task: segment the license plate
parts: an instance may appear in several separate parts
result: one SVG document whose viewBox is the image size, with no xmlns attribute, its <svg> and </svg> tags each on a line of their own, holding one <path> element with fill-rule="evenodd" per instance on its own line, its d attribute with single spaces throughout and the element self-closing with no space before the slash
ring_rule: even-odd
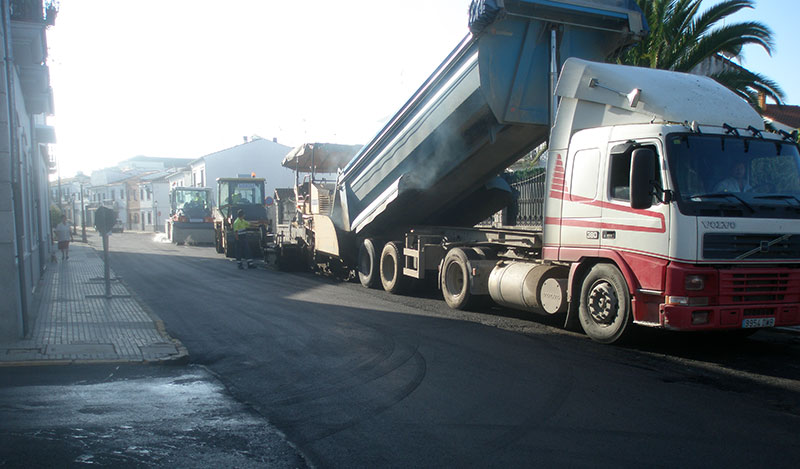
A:
<svg viewBox="0 0 800 469">
<path fill-rule="evenodd" d="M 752 318 L 744 319 L 742 323 L 742 328 L 750 328 L 773 327 L 775 324 L 775 318 L 769 317 L 771 318 Z"/>
</svg>

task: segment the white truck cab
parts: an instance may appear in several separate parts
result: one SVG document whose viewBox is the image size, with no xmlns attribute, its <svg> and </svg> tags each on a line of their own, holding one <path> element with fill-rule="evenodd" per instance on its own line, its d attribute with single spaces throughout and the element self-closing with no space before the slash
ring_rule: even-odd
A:
<svg viewBox="0 0 800 469">
<path fill-rule="evenodd" d="M 762 118 L 742 99 L 709 78 L 673 72 L 603 64 L 571 59 L 565 63 L 557 91 L 562 100 L 551 136 L 548 166 L 548 197 L 545 210 L 543 260 L 570 263 L 570 301 L 580 300 L 580 322 L 592 338 L 612 342 L 624 331 L 628 317 L 622 306 L 630 301 L 633 323 L 683 330 L 755 328 L 800 322 L 800 158 L 797 145 L 787 137 L 765 132 Z"/>
</svg>

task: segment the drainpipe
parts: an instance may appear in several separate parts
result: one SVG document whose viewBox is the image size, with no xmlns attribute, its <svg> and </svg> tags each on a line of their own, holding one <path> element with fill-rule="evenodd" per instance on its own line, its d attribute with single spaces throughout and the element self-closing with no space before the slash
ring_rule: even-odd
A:
<svg viewBox="0 0 800 469">
<path fill-rule="evenodd" d="M 50 236 L 47 234 L 49 230 L 49 205 L 47 205 L 47 197 L 45 197 L 45 203 L 48 215 L 48 221 L 43 217 L 41 180 L 39 178 L 41 171 L 34 171 L 36 182 L 35 201 L 34 205 L 37 224 L 37 236 L 39 247 L 39 256 L 40 260 L 39 271 L 39 278 L 43 275 L 46 269 L 47 261 L 48 256 L 46 250 L 52 246 Z M 32 148 L 39 149 L 39 144 L 37 135 L 34 131 L 31 138 Z M 37 152 L 36 157 L 32 159 L 38 165 L 42 165 L 42 161 L 41 154 Z M 34 116 L 30 116 L 30 128 L 35 130 L 35 120 Z M 49 184 L 46 184 L 46 192 L 49 196 Z"/>
<path fill-rule="evenodd" d="M 24 333 L 24 313 L 27 309 L 26 281 L 24 255 L 24 223 L 21 204 L 21 182 L 19 154 L 19 150 L 16 145 L 14 92 L 13 77 L 14 68 L 10 45 L 10 8 L 8 0 L 0 0 L 0 6 L 2 13 L 4 56 L 4 70 L 6 77 L 7 113 L 9 138 L 10 172 L 12 187 L 12 209 L 14 213 L 14 226 L 17 262 L 17 269 L 19 280 L 19 298 L 17 311 L 18 327 L 17 333 L 20 338 Z"/>
<path fill-rule="evenodd" d="M 551 103 L 550 104 L 550 126 L 551 130 L 555 123 L 556 114 L 558 103 L 558 98 L 556 95 L 556 87 L 558 79 L 558 72 L 557 41 L 557 27 L 553 26 L 550 32 L 550 78 L 549 83 Z"/>
</svg>

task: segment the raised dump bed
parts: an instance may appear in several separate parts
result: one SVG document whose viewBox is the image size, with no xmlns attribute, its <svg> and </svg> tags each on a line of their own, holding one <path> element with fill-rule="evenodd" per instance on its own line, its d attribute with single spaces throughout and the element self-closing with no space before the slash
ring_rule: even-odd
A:
<svg viewBox="0 0 800 469">
<path fill-rule="evenodd" d="M 471 33 L 466 37 L 390 121 L 343 169 L 338 180 L 338 192 L 332 217 L 339 230 L 365 236 L 391 236 L 413 225 L 428 224 L 469 226 L 485 218 L 507 201 L 508 185 L 491 180 L 511 163 L 547 139 L 552 120 L 554 79 L 558 64 L 570 56 L 600 61 L 646 32 L 646 28 L 640 11 L 633 0 L 582 0 L 560 1 L 538 0 L 508 0 L 504 1 L 475 1 L 471 7 Z"/>
</svg>

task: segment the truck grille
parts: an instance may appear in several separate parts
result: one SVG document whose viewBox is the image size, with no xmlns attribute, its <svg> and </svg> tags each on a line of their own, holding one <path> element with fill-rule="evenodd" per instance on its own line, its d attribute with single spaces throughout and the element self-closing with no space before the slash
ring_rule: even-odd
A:
<svg viewBox="0 0 800 469">
<path fill-rule="evenodd" d="M 730 271 L 720 270 L 720 304 L 748 303 L 776 303 L 797 302 L 800 298 L 800 270 L 787 268 L 785 269 L 739 269 Z"/>
<path fill-rule="evenodd" d="M 706 233 L 703 237 L 703 255 L 704 259 L 728 260 L 735 260 L 750 252 L 744 259 L 749 260 L 787 260 L 800 259 L 800 235 L 793 235 L 786 239 L 777 242 L 775 241 L 785 234 L 739 234 L 717 233 Z"/>
</svg>

